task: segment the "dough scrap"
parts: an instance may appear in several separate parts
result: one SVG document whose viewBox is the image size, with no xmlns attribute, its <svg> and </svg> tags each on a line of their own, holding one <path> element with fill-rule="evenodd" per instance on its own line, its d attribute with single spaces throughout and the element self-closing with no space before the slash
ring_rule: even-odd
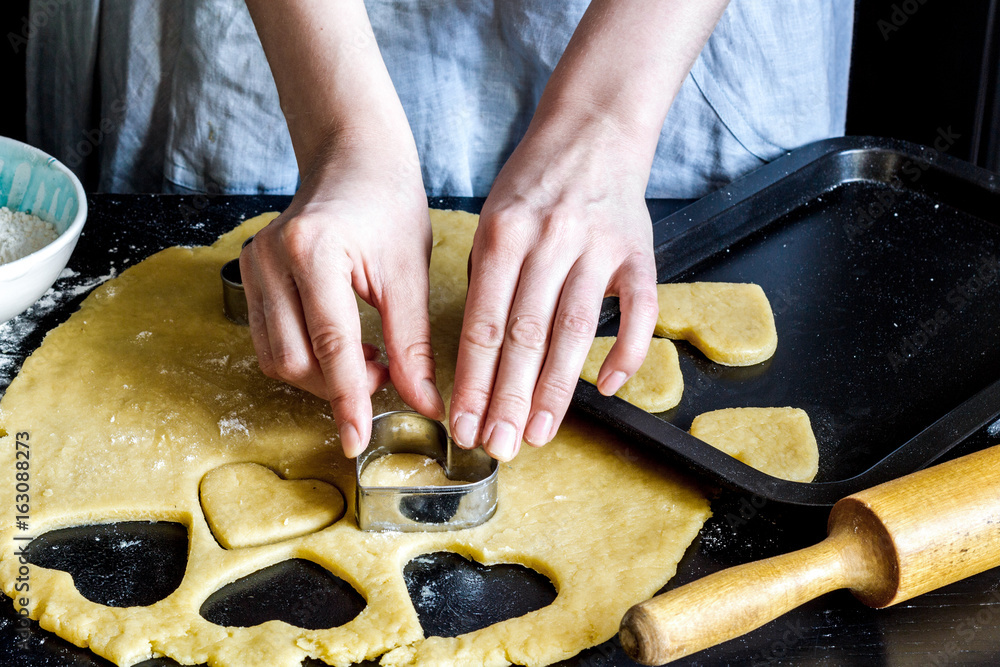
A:
<svg viewBox="0 0 1000 667">
<path fill-rule="evenodd" d="M 714 362 L 729 366 L 747 366 L 760 363 L 770 358 L 776 350 L 777 336 L 772 310 L 763 289 L 757 284 L 695 282 L 663 284 L 658 285 L 659 314 L 655 330 L 657 336 L 687 340 Z"/>
<path fill-rule="evenodd" d="M 631 450 L 619 436 L 593 423 L 568 418 L 552 443 L 541 449 L 525 448 L 512 462 L 500 465 L 497 513 L 488 523 L 465 531 L 430 533 L 367 533 L 358 530 L 354 517 L 354 461 L 343 458 L 328 404 L 261 374 L 246 327 L 232 325 L 222 314 L 219 267 L 238 254 L 242 241 L 275 217 L 275 213 L 250 219 L 209 247 L 171 247 L 132 267 L 88 296 L 78 312 L 51 333 L 26 363 L 0 403 L 0 425 L 12 434 L 31 433 L 31 535 L 76 525 L 135 520 L 176 521 L 188 528 L 190 542 L 186 574 L 176 591 L 149 607 L 113 608 L 90 602 L 77 591 L 68 573 L 32 566 L 29 614 L 45 628 L 124 667 L 160 655 L 185 664 L 209 663 L 216 667 L 298 667 L 305 656 L 344 666 L 396 649 L 381 658 L 384 665 L 545 665 L 614 637 L 626 608 L 653 595 L 673 575 L 679 560 L 711 511 L 697 487 L 672 470 Z M 450 550 L 488 565 L 517 562 L 550 578 L 558 593 L 552 605 L 459 637 L 425 639 L 402 576 L 404 565 L 418 555 Z M 202 476 L 226 463 L 262 464 L 288 479 L 318 479 L 338 488 L 348 504 L 343 517 L 320 531 L 272 544 L 226 551 L 213 538 L 198 499 Z M 209 594 L 264 567 L 293 558 L 309 559 L 351 584 L 369 605 L 347 625 L 309 631 L 277 620 L 247 628 L 215 626 L 198 614 Z M 466 288 L 467 259 L 478 218 L 464 213 L 434 211 L 430 306 L 439 388 L 450 397 Z M 0 506 L 0 582 L 6 595 L 14 597 L 17 572 L 13 502 Z M 0 440 L 0 485 L 14 489 L 14 444 Z M 368 342 L 381 343 L 378 313 L 361 302 L 363 336 Z M 405 407 L 393 390 L 382 390 L 373 397 L 374 414 Z"/>
<path fill-rule="evenodd" d="M 647 412 L 662 412 L 670 409 L 679 404 L 683 391 L 683 378 L 681 373 L 677 351 L 673 342 L 665 339 L 653 339 L 650 344 L 649 351 L 638 371 L 623 385 L 615 395 Z M 595 337 L 581 373 L 581 379 L 596 385 L 600 369 L 617 337 Z"/>
<path fill-rule="evenodd" d="M 406 453 L 398 453 L 381 456 L 367 464 L 361 474 L 362 487 L 439 486 L 451 486 L 464 484 L 467 482 L 450 480 L 440 463 L 433 458 L 418 454 Z"/>
<path fill-rule="evenodd" d="M 228 549 L 257 546 L 312 533 L 331 524 L 344 514 L 344 500 L 337 488 L 318 480 L 283 480 L 271 470 L 255 463 L 232 463 L 210 470 L 202 479 L 200 489 L 202 507 L 211 530 L 222 546 Z"/>
<path fill-rule="evenodd" d="M 808 415 L 804 410 L 788 407 L 778 408 L 729 408 L 701 414 L 693 420 L 689 433 L 756 469 L 778 478 L 800 482 L 812 482 L 818 471 L 818 446 Z"/>
</svg>

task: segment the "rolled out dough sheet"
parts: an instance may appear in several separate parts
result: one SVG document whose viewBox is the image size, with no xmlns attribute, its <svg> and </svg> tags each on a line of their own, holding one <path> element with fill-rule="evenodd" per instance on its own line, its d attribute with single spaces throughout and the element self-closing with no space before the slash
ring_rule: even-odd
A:
<svg viewBox="0 0 1000 667">
<path fill-rule="evenodd" d="M 808 415 L 804 410 L 790 407 L 773 408 L 728 408 L 701 414 L 693 420 L 689 433 L 752 467 L 779 478 L 800 482 L 811 482 L 817 474 L 819 456 L 817 443 Z"/>
<path fill-rule="evenodd" d="M 777 336 L 773 314 L 767 297 L 759 284 L 695 282 L 663 284 L 658 285 L 659 316 L 655 329 L 655 335 L 676 339 L 685 339 L 716 363 L 731 366 L 746 366 L 760 363 L 770 358 L 776 350 Z"/>
<path fill-rule="evenodd" d="M 165 655 L 183 664 L 209 663 L 217 667 L 298 667 L 305 656 L 339 666 L 380 656 L 383 665 L 545 665 L 612 638 L 626 609 L 656 592 L 675 572 L 676 564 L 710 512 L 707 502 L 694 485 L 660 464 L 637 455 L 610 431 L 570 418 L 546 448 L 528 448 L 500 467 L 498 511 L 492 520 L 471 530 L 435 533 L 364 533 L 354 521 L 354 462 L 342 456 L 328 404 L 264 376 L 258 369 L 247 329 L 232 324 L 222 315 L 219 268 L 238 254 L 242 241 L 275 217 L 271 214 L 248 220 L 210 247 L 165 249 L 94 291 L 74 315 L 51 333 L 27 361 L 0 404 L 0 426 L 12 435 L 0 441 L 0 483 L 14 489 L 14 433 L 29 432 L 31 447 L 31 535 L 77 525 L 122 521 L 174 521 L 188 527 L 190 544 L 185 577 L 169 596 L 148 607 L 115 608 L 88 601 L 77 591 L 68 573 L 32 566 L 29 612 L 43 627 L 122 666 Z M 486 564 L 519 563 L 549 577 L 559 594 L 550 606 L 459 637 L 425 639 L 402 577 L 403 566 L 417 555 L 449 550 Z M 204 477 L 228 464 L 262 465 L 286 480 L 317 480 L 335 487 L 346 502 L 344 515 L 326 527 L 271 543 L 226 549 L 212 535 L 198 493 Z M 312 631 L 274 620 L 254 627 L 219 627 L 198 615 L 207 596 L 238 578 L 294 557 L 310 560 L 350 583 L 367 601 L 367 607 L 347 625 Z M 449 397 L 466 288 L 467 259 L 477 219 L 469 214 L 435 211 L 431 273 L 432 332 L 441 392 Z M 13 598 L 17 568 L 13 502 L 0 504 L 0 584 Z M 374 396 L 375 413 L 404 407 L 395 392 L 385 389 Z M 368 341 L 380 343 L 378 316 L 362 305 L 363 330 Z"/>
<path fill-rule="evenodd" d="M 662 412 L 672 408 L 679 404 L 683 391 L 683 380 L 676 348 L 672 341 L 665 339 L 652 339 L 648 353 L 639 369 L 618 391 L 615 395 L 647 412 Z M 595 337 L 581 373 L 581 379 L 596 385 L 600 369 L 617 337 Z"/>
</svg>

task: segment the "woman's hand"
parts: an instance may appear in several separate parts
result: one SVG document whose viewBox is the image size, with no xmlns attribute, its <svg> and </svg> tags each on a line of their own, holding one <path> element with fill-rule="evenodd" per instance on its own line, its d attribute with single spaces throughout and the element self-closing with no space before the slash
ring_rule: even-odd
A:
<svg viewBox="0 0 1000 667">
<path fill-rule="evenodd" d="M 534 123 L 499 175 L 483 209 L 470 260 L 470 281 L 452 401 L 452 432 L 461 446 L 468 447 L 481 443 L 493 457 L 507 461 L 517 454 L 522 438 L 541 447 L 552 439 L 567 409 L 596 330 L 603 297 L 620 295 L 622 318 L 618 339 L 599 373 L 598 388 L 610 396 L 637 370 L 645 356 L 658 314 L 651 222 L 643 197 L 649 169 L 641 153 L 630 149 L 631 139 L 596 117 L 572 118 L 560 115 L 556 121 Z"/>
<path fill-rule="evenodd" d="M 372 415 L 370 395 L 390 378 L 404 401 L 430 417 L 443 418 L 445 408 L 435 386 L 428 314 L 428 268 L 432 235 L 420 176 L 396 183 L 387 182 L 386 174 L 414 174 L 413 168 L 398 164 L 401 151 L 378 151 L 376 141 L 361 142 L 356 148 L 342 138 L 334 151 L 309 174 L 287 210 L 257 234 L 241 255 L 240 262 L 248 303 L 251 335 L 263 373 L 328 399 L 339 428 L 342 446 L 349 458 L 362 452 L 369 439 Z M 389 369 L 376 362 L 377 348 L 363 344 L 355 293 L 381 313 Z"/>
<path fill-rule="evenodd" d="M 247 0 L 276 83 L 303 181 L 289 208 L 256 236 L 243 252 L 240 263 L 247 294 L 251 333 L 263 372 L 329 399 L 346 455 L 358 455 L 369 442 L 372 416 L 370 394 L 386 380 L 386 369 L 375 362 L 374 348 L 363 346 L 355 293 L 380 312 L 389 365 L 388 374 L 403 400 L 429 417 L 444 418 L 444 405 L 436 389 L 428 313 L 428 273 L 431 233 L 416 147 L 403 110 L 375 42 L 362 0 Z"/>
<path fill-rule="evenodd" d="M 598 389 L 612 395 L 639 368 L 648 348 L 658 311 L 651 225 L 643 197 L 657 142 L 669 106 L 726 6 L 726 0 L 593 0 L 545 88 L 529 130 L 500 173 L 485 204 L 470 260 L 470 282 L 451 406 L 452 433 L 462 447 L 484 446 L 495 459 L 508 460 L 517 454 L 522 438 L 537 446 L 550 442 L 563 419 L 596 330 L 602 298 L 613 293 L 620 297 L 622 316 L 617 340 L 598 374 Z"/>
</svg>

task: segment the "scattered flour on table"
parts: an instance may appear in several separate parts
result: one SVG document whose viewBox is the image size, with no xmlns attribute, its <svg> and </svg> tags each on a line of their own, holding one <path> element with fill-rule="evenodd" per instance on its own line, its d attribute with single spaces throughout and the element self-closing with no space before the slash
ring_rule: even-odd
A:
<svg viewBox="0 0 1000 667">
<path fill-rule="evenodd" d="M 62 271 L 53 286 L 25 312 L 0 325 L 0 395 L 16 374 L 24 357 L 31 350 L 22 350 L 23 343 L 37 328 L 44 317 L 73 300 L 86 294 L 117 275 L 117 270 L 112 266 L 108 274 L 96 277 L 84 277 L 74 270 L 67 268 Z"/>
<path fill-rule="evenodd" d="M 53 224 L 44 221 L 35 215 L 11 210 L 6 207 L 0 207 L 0 265 L 15 261 L 39 250 L 56 239 L 59 234 Z"/>
<path fill-rule="evenodd" d="M 430 585 L 424 585 L 421 589 L 420 594 L 422 603 L 432 603 L 436 600 L 438 596 L 438 592 L 433 589 Z"/>
</svg>

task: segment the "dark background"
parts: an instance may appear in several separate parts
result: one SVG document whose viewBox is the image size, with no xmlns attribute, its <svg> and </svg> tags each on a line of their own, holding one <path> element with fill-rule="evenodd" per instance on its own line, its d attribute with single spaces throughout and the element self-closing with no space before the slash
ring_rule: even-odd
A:
<svg viewBox="0 0 1000 667">
<path fill-rule="evenodd" d="M 21 140 L 25 139 L 25 48 L 12 46 L 10 35 L 20 36 L 24 27 L 23 23 L 28 15 L 28 0 L 4 0 L 0 5 L 0 70 L 3 74 L 6 91 L 3 108 L 0 112 L 0 136 L 6 136 Z"/>
<path fill-rule="evenodd" d="M 961 136 L 948 153 L 995 171 L 1000 170 L 1000 102 L 997 98 L 998 64 L 997 0 L 954 2 L 938 0 L 857 0 L 847 123 L 847 134 L 885 136 L 931 145 L 940 130 L 950 128 Z"/>
<path fill-rule="evenodd" d="M 1000 170 L 1000 107 L 997 0 L 857 0 L 847 127 L 847 134 L 893 137 L 931 146 L 938 133 L 949 128 L 960 137 L 948 153 L 995 171 Z M 0 70 L 4 75 L 4 108 L 0 113 L 0 135 L 24 139 L 24 50 L 12 44 L 11 35 L 22 35 L 28 12 L 28 0 L 4 0 L 0 5 Z"/>
</svg>

